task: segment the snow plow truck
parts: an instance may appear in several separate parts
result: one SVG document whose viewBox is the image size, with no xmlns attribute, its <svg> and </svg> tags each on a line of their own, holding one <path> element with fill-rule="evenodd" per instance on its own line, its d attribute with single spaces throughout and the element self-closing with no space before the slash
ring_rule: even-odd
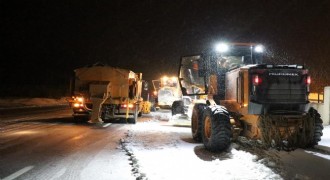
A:
<svg viewBox="0 0 330 180">
<path fill-rule="evenodd" d="M 73 111 L 73 116 L 75 120 L 89 120 L 93 123 L 103 122 L 105 120 L 118 119 L 126 119 L 127 122 L 136 123 L 137 119 L 142 113 L 143 99 L 141 98 L 142 84 L 142 73 L 135 73 L 129 70 L 108 66 L 101 64 L 95 64 L 91 66 L 79 68 L 74 70 L 74 78 L 71 84 L 72 97 L 69 101 Z"/>
<path fill-rule="evenodd" d="M 159 79 L 161 80 L 153 80 L 153 84 L 155 91 L 156 96 L 157 94 L 157 102 L 156 106 L 163 109 L 170 109 L 174 101 L 182 99 L 182 96 L 180 88 L 178 82 L 177 77 L 173 76 L 173 77 L 164 76 Z"/>
<path fill-rule="evenodd" d="M 182 57 L 178 77 L 183 96 L 193 96 L 195 100 L 194 103 L 191 116 L 191 127 L 193 139 L 199 142 L 203 142 L 204 146 L 211 151 L 221 151 L 227 149 L 230 145 L 232 139 L 241 136 L 247 137 L 251 139 L 261 140 L 264 147 L 276 147 L 277 149 L 292 150 L 296 148 L 305 148 L 314 146 L 320 141 L 322 134 L 323 127 L 320 115 L 316 110 L 310 107 L 308 98 L 311 79 L 308 73 L 308 69 L 301 65 L 286 65 L 262 64 L 263 52 L 263 46 L 251 43 L 231 43 L 229 44 L 221 43 L 214 50 L 210 50 L 204 53 L 195 55 Z M 173 103 L 172 108 L 172 112 L 177 113 L 182 113 L 183 106 L 183 102 L 178 101 Z"/>
</svg>

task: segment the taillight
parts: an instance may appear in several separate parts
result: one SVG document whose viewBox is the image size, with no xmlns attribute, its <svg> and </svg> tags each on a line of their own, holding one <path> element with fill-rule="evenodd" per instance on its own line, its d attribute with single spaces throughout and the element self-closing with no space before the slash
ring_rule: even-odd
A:
<svg viewBox="0 0 330 180">
<path fill-rule="evenodd" d="M 261 84 L 262 80 L 258 75 L 254 75 L 252 81 L 253 81 L 253 85 L 255 86 L 259 86 L 257 85 Z"/>
<path fill-rule="evenodd" d="M 130 108 L 133 108 L 134 107 L 133 104 L 121 104 L 121 108 L 128 108 L 126 107 Z"/>
<path fill-rule="evenodd" d="M 306 80 L 306 84 L 309 85 L 311 84 L 311 77 L 309 76 L 307 76 Z"/>
</svg>

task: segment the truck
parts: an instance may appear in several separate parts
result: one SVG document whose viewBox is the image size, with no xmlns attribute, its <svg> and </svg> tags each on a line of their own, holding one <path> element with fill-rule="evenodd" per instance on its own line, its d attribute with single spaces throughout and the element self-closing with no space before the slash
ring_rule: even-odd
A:
<svg viewBox="0 0 330 180">
<path fill-rule="evenodd" d="M 163 109 L 170 109 L 174 101 L 176 101 L 182 99 L 182 94 L 179 86 L 178 81 L 176 76 L 168 77 L 170 76 L 164 76 L 157 80 L 152 80 L 154 88 L 156 97 L 157 97 L 157 101 L 156 106 Z"/>
<path fill-rule="evenodd" d="M 264 147 L 274 147 L 278 149 L 291 150 L 298 148 L 314 147 L 321 139 L 323 127 L 320 115 L 314 108 L 310 107 L 308 97 L 310 90 L 311 78 L 307 68 L 302 65 L 278 65 L 275 63 L 263 63 L 263 46 L 255 43 L 221 43 L 215 48 L 199 54 L 181 57 L 178 77 L 181 90 L 184 96 L 190 96 L 199 97 L 194 102 L 191 116 L 191 129 L 193 139 L 199 142 L 203 142 L 204 146 L 211 151 L 221 151 L 229 148 L 231 141 L 241 136 L 261 141 Z M 183 102 L 174 102 L 172 111 L 180 111 Z"/>
<path fill-rule="evenodd" d="M 73 116 L 75 120 L 88 120 L 93 123 L 100 123 L 106 120 L 115 120 L 124 119 L 130 123 L 136 123 L 138 115 L 140 117 L 142 113 L 143 99 L 141 98 L 142 84 L 142 73 L 135 73 L 130 70 L 109 66 L 98 63 L 93 65 L 74 69 L 74 77 L 71 86 L 71 92 L 72 96 L 69 102 L 73 112 Z"/>
</svg>

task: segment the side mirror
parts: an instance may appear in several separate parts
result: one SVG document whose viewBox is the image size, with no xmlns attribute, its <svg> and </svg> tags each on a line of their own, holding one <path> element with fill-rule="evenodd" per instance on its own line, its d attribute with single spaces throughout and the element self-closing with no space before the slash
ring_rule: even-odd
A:
<svg viewBox="0 0 330 180">
<path fill-rule="evenodd" d="M 146 92 L 148 89 L 148 82 L 146 81 L 144 81 L 143 88 Z"/>
</svg>

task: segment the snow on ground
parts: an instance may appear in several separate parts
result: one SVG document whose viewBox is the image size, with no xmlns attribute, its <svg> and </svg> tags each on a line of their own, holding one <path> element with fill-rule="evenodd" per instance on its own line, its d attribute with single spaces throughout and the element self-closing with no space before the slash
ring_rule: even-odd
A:
<svg viewBox="0 0 330 180">
<path fill-rule="evenodd" d="M 304 151 L 310 154 L 312 154 L 316 156 L 322 157 L 322 158 L 330 160 L 330 155 L 320 153 L 311 151 L 306 151 L 308 150 Z"/>
<path fill-rule="evenodd" d="M 68 104 L 68 103 L 65 97 L 63 98 L 58 99 L 46 98 L 6 98 L 0 99 L 0 108 L 12 108 L 38 106 L 46 106 L 59 105 Z"/>
<path fill-rule="evenodd" d="M 323 132 L 323 136 L 321 138 L 321 142 L 320 140 L 319 145 L 330 147 L 330 125 L 326 125 L 328 126 L 324 126 L 324 128 L 322 132 Z"/>
<path fill-rule="evenodd" d="M 191 140 L 190 133 L 190 128 L 180 127 L 176 127 L 165 123 L 161 126 L 156 122 L 152 121 L 145 123 L 139 123 L 133 126 L 130 132 L 128 132 L 127 137 L 123 142 L 125 142 L 125 147 L 134 157 L 136 162 L 135 167 L 137 167 L 139 172 L 149 179 L 165 180 L 170 179 L 188 179 L 192 180 L 197 179 L 280 179 L 282 178 L 261 162 L 264 160 L 258 160 L 258 157 L 247 152 L 233 149 L 229 152 L 220 153 L 211 153 L 206 151 L 202 144 L 197 144 Z"/>
<path fill-rule="evenodd" d="M 229 152 L 217 153 L 218 154 L 207 152 L 201 144 L 191 141 L 191 132 L 190 128 L 173 126 L 170 122 L 172 116 L 170 111 L 159 111 L 150 113 L 154 120 L 148 122 L 138 123 L 132 127 L 131 131 L 128 131 L 127 138 L 122 140 L 123 147 L 130 156 L 131 165 L 135 171 L 135 175 L 144 178 L 162 180 L 171 179 L 188 179 L 192 180 L 197 179 L 280 179 L 282 178 L 265 165 L 266 164 L 271 167 L 277 166 L 272 162 L 265 159 L 260 160 L 257 156 L 242 150 L 233 149 Z M 0 99 L 0 108 L 7 108 L 33 106 L 63 105 L 67 103 L 66 98 L 56 99 L 34 98 L 26 98 L 22 99 Z M 330 125 L 324 127 L 322 139 L 319 145 L 330 147 Z M 330 160 L 330 156 L 315 152 L 307 151 L 307 152 Z M 161 127 L 158 123 L 159 120 L 163 122 Z"/>
<path fill-rule="evenodd" d="M 172 116 L 169 110 L 164 110 L 160 111 L 152 112 L 152 116 L 156 119 L 163 121 L 170 121 L 168 122 L 172 125 L 183 126 L 188 126 L 192 123 L 190 121 L 186 121 L 187 118 L 186 117 L 182 117 L 182 115 L 176 115 Z M 323 134 L 322 138 L 321 136 L 321 141 L 317 144 L 324 146 L 330 147 L 330 125 L 324 125 Z"/>
<path fill-rule="evenodd" d="M 62 98 L 57 99 L 47 98 L 4 98 L 0 99 L 0 109 L 3 108 L 9 108 L 37 106 L 44 106 L 59 105 L 68 104 L 67 99 L 66 101 L 67 96 Z M 181 118 L 177 115 L 173 117 L 171 115 L 170 110 L 162 110 L 160 111 L 152 112 L 152 117 L 153 115 L 155 119 L 163 121 L 170 121 L 171 125 L 172 124 L 178 123 L 177 122 L 173 122 L 173 118 L 174 120 L 174 121 L 179 119 Z M 323 132 L 323 136 L 321 138 L 321 142 L 320 140 L 319 145 L 330 147 L 330 125 L 326 125 L 328 126 L 324 126 Z M 184 122 L 184 125 L 187 125 L 187 122 Z M 178 116 L 176 120 L 174 118 Z"/>
<path fill-rule="evenodd" d="M 156 119 L 162 121 L 168 121 L 171 117 L 171 113 L 170 111 L 172 110 L 163 109 L 161 109 L 154 112 L 151 112 L 151 115 Z"/>
</svg>

